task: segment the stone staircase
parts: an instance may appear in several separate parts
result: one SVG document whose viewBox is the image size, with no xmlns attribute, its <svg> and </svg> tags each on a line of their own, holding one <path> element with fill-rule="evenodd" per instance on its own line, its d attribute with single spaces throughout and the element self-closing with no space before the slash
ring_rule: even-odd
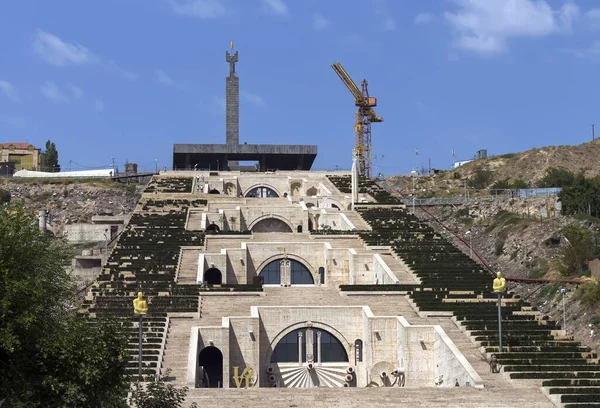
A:
<svg viewBox="0 0 600 408">
<path fill-rule="evenodd" d="M 550 408 L 555 406 L 537 389 L 520 389 L 516 392 L 510 392 L 506 389 L 478 389 L 469 387 L 393 388 L 305 388 L 301 389 L 287 388 L 220 389 L 190 389 L 184 407 L 188 407 L 195 402 L 201 408 L 239 406 L 250 408 L 262 408 L 266 406 L 270 408 L 308 407 L 315 408 L 343 408 L 388 407 L 393 408 L 404 407 L 475 408 Z"/>
<path fill-rule="evenodd" d="M 348 212 L 343 212 L 354 225 L 355 229 L 360 231 L 365 230 L 370 230 L 371 228 L 367 222 L 360 216 L 360 214 L 354 211 L 346 211 Z"/>
<path fill-rule="evenodd" d="M 202 230 L 201 226 L 202 216 L 203 211 L 199 211 L 195 210 L 193 211 L 189 211 L 186 229 L 189 230 L 194 231 L 198 231 Z"/>
<path fill-rule="evenodd" d="M 167 381 L 175 381 L 181 386 L 185 385 L 187 372 L 187 367 L 189 347 L 189 343 L 191 328 L 198 325 L 198 320 L 190 317 L 171 317 L 169 328 L 167 335 L 166 346 L 164 351 L 161 372 L 161 376 L 166 374 L 167 368 L 171 370 L 167 378 L 164 379 Z"/>
<path fill-rule="evenodd" d="M 380 254 L 383 260 L 396 276 L 399 282 L 403 284 L 412 283 L 419 283 L 418 279 L 415 276 L 406 266 L 404 263 L 397 259 L 394 255 L 390 254 Z"/>
<path fill-rule="evenodd" d="M 202 248 L 198 247 L 188 247 L 186 248 L 182 248 L 181 256 L 177 273 L 177 278 L 176 282 L 180 284 L 197 284 L 198 257 L 200 253 L 204 252 Z"/>
</svg>

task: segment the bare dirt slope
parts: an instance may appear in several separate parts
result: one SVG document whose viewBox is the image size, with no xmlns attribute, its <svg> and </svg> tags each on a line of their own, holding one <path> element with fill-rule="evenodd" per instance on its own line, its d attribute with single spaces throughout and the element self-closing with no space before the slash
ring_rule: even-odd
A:
<svg viewBox="0 0 600 408">
<path fill-rule="evenodd" d="M 139 200 L 144 186 L 139 184 L 125 184 L 104 180 L 44 180 L 22 179 L 0 179 L 0 189 L 9 191 L 13 200 L 22 200 L 27 208 L 34 211 L 45 210 L 49 211 L 49 229 L 56 234 L 60 234 L 64 225 L 75 223 L 90 223 L 93 215 L 118 215 L 131 213 Z"/>
<path fill-rule="evenodd" d="M 463 177 L 470 177 L 476 170 L 493 170 L 495 174 L 494 179 L 499 180 L 507 179 L 512 181 L 517 179 L 521 179 L 534 184 L 544 176 L 549 168 L 553 167 L 567 170 L 576 174 L 583 170 L 586 177 L 596 176 L 600 174 L 600 139 L 595 141 L 573 146 L 551 146 L 532 149 L 522 153 L 506 154 L 473 161 L 462 166 L 456 170 Z M 449 173 L 446 178 L 453 176 Z"/>
</svg>

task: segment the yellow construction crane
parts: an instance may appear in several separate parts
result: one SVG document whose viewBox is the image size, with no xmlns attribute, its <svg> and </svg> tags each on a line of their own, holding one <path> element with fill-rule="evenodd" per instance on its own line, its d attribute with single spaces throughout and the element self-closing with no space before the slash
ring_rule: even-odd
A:
<svg viewBox="0 0 600 408">
<path fill-rule="evenodd" d="M 359 169 L 360 175 L 370 178 L 372 169 L 371 125 L 371 123 L 383 122 L 383 117 L 377 116 L 373 108 L 377 106 L 377 98 L 369 96 L 368 89 L 368 83 L 365 78 L 361 82 L 361 89 L 359 89 L 355 82 L 351 78 L 339 62 L 335 62 L 331 66 L 355 98 L 355 104 L 358 108 L 355 117 L 355 145 L 356 153 L 359 157 Z"/>
</svg>

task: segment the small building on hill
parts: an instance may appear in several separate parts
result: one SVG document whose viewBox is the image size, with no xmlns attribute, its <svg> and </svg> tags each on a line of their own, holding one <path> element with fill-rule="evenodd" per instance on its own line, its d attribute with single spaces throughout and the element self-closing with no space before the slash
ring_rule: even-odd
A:
<svg viewBox="0 0 600 408">
<path fill-rule="evenodd" d="M 27 142 L 0 142 L 0 163 L 14 163 L 14 171 L 22 170 L 39 171 L 44 170 L 44 155 L 40 149 Z M 10 167 L 7 165 L 3 167 Z"/>
</svg>

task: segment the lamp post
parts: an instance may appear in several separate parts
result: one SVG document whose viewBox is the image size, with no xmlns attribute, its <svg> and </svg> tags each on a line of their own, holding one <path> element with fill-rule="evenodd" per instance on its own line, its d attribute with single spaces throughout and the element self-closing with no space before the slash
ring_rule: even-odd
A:
<svg viewBox="0 0 600 408">
<path fill-rule="evenodd" d="M 413 215 L 415 212 L 415 176 L 417 172 L 414 169 L 412 172 L 411 170 L 412 182 L 412 209 Z"/>
<path fill-rule="evenodd" d="M 470 229 L 466 231 L 465 235 L 468 235 L 469 240 L 470 258 L 471 259 L 473 259 L 472 241 L 472 234 Z"/>
<path fill-rule="evenodd" d="M 562 295 L 563 316 L 563 329 L 565 332 L 565 334 L 567 330 L 566 319 L 566 313 L 565 302 L 566 288 L 564 287 L 560 287 L 560 291 Z"/>
<path fill-rule="evenodd" d="M 506 283 L 505 278 L 501 277 L 501 272 L 497 272 L 497 278 L 494 279 L 493 284 L 493 292 L 497 294 L 498 298 L 498 327 L 499 349 L 499 353 L 502 353 L 503 349 L 502 344 L 502 326 L 501 305 L 501 301 L 502 295 L 506 288 Z"/>
<path fill-rule="evenodd" d="M 143 317 L 148 311 L 148 307 L 147 303 L 143 298 L 143 293 L 138 291 L 137 298 L 133 300 L 134 314 L 139 315 L 139 327 L 138 350 L 138 380 L 142 382 L 142 346 L 143 324 Z"/>
</svg>

